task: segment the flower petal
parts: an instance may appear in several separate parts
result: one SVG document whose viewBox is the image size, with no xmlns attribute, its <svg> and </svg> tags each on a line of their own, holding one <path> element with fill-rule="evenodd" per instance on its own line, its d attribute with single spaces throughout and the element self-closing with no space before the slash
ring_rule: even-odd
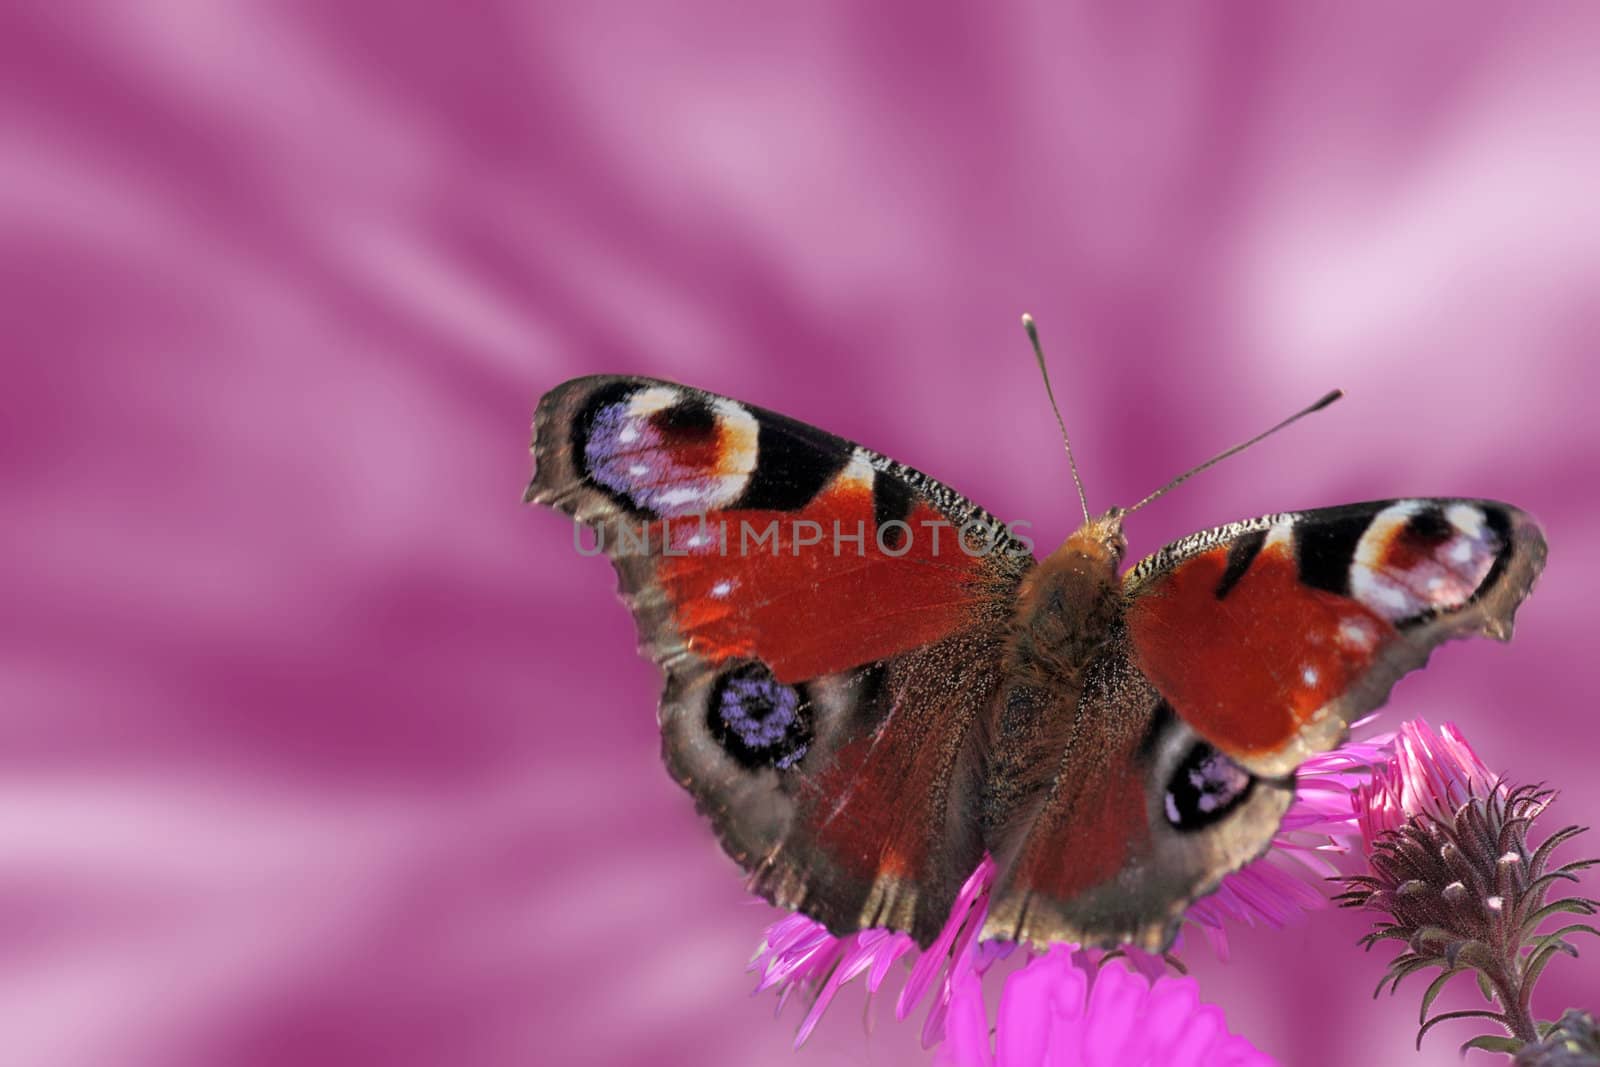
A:
<svg viewBox="0 0 1600 1067">
<path fill-rule="evenodd" d="M 966 970 L 953 981 L 945 1026 L 945 1035 L 934 1063 L 948 1067 L 993 1067 L 995 1060 L 992 1048 L 981 977 L 975 970 Z"/>
<path fill-rule="evenodd" d="M 1045 1063 L 1074 1067 L 1080 1064 L 1081 1025 L 1089 979 L 1071 960 L 1071 946 L 1057 945 L 1006 979 L 996 1021 L 996 1067 L 1030 1067 Z"/>
<path fill-rule="evenodd" d="M 1110 966 L 1101 969 L 1091 989 L 1084 1027 L 1084 1062 L 1087 1067 L 1123 1067 L 1146 1062 L 1150 1037 L 1142 1022 L 1151 988 L 1146 978 L 1121 967 Z"/>
</svg>

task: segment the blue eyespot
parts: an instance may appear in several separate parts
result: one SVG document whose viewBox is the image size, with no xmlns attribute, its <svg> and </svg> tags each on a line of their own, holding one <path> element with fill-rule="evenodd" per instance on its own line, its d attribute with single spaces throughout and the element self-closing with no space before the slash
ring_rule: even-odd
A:
<svg viewBox="0 0 1600 1067">
<path fill-rule="evenodd" d="M 790 769 L 805 756 L 812 739 L 807 703 L 796 688 L 778 683 L 763 664 L 748 664 L 724 674 L 714 687 L 707 711 L 708 727 L 716 742 L 737 761 L 748 768 L 773 767 L 782 770 Z"/>
<path fill-rule="evenodd" d="M 1208 744 L 1198 743 L 1191 748 L 1170 779 L 1164 799 L 1165 812 L 1168 820 L 1176 829 L 1185 831 L 1202 829 L 1220 820 L 1245 800 L 1253 787 L 1254 779 L 1248 772 Z"/>
</svg>

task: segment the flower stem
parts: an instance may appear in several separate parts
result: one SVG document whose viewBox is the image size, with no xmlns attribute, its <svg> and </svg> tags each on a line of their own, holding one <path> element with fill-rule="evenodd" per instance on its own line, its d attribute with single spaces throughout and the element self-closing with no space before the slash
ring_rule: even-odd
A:
<svg viewBox="0 0 1600 1067">
<path fill-rule="evenodd" d="M 1526 1045 L 1539 1041 L 1537 1030 L 1529 1006 L 1523 1002 L 1521 976 L 1514 962 L 1495 967 L 1487 976 L 1502 1006 L 1505 1019 L 1505 1025 L 1511 1035 Z"/>
</svg>

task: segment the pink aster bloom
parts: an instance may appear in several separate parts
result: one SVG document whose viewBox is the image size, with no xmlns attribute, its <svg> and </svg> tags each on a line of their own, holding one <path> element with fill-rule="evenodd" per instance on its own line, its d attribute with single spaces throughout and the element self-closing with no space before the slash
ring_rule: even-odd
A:
<svg viewBox="0 0 1600 1067">
<path fill-rule="evenodd" d="M 1229 1032 L 1221 1009 L 1200 1002 L 1195 979 L 1164 976 L 1153 979 L 1122 966 L 1105 964 L 1101 954 L 1076 951 L 1069 945 L 1057 945 L 1006 978 L 991 1038 L 980 978 L 974 971 L 959 972 L 950 1005 L 945 1044 L 940 1048 L 938 1062 L 953 1067 L 1024 1067 L 1044 1063 L 1070 1067 L 1116 1063 L 1120 1067 L 1214 1065 L 1218 1067 L 1268 1067 L 1275 1062 L 1244 1038 Z"/>
<path fill-rule="evenodd" d="M 958 893 L 949 918 L 936 941 L 924 952 L 908 934 L 883 930 L 864 930 L 841 937 L 830 934 L 820 923 L 796 913 L 770 925 L 749 969 L 762 971 L 756 992 L 779 987 L 780 1006 L 799 988 L 815 990 L 814 999 L 796 1034 L 796 1048 L 806 1040 L 841 986 L 865 972 L 869 997 L 878 991 L 895 961 L 908 956 L 915 962 L 896 1004 L 896 1018 L 904 1020 L 932 987 L 935 1000 L 923 1028 L 923 1044 L 930 1047 L 941 1040 L 953 982 L 959 972 L 980 976 L 997 960 L 1009 954 L 1011 946 L 997 942 L 977 947 L 976 938 L 985 916 L 997 867 L 986 856 Z"/>
<path fill-rule="evenodd" d="M 1373 777 L 1355 791 L 1357 815 L 1362 836 L 1368 847 L 1382 832 L 1395 830 L 1415 816 L 1424 814 L 1442 818 L 1452 818 L 1459 806 L 1472 796 L 1486 796 L 1497 787 L 1494 777 L 1453 723 L 1445 723 L 1436 734 L 1421 717 L 1403 725 L 1385 759 L 1375 762 Z"/>
<path fill-rule="evenodd" d="M 1228 1033 L 1221 1009 L 1201 1003 L 1194 979 L 1166 977 L 1161 958 L 1129 949 L 1124 953 L 1130 966 L 1110 965 L 1104 953 L 1058 944 L 1007 977 L 992 1033 L 983 997 L 983 975 L 1017 948 L 1009 942 L 978 940 L 997 868 L 987 856 L 964 886 L 940 935 L 925 952 L 906 934 L 874 929 L 837 938 L 808 917 L 791 915 L 772 925 L 751 966 L 763 972 L 757 991 L 780 987 L 780 1004 L 800 986 L 815 988 L 815 998 L 796 1035 L 797 1046 L 808 1037 L 840 986 L 863 973 L 869 995 L 876 994 L 896 960 L 912 959 L 911 971 L 896 1002 L 896 1017 L 904 1020 L 931 991 L 934 995 L 921 1033 L 925 1047 L 940 1044 L 939 1063 L 991 1067 L 1049 1062 L 1067 1066 L 1090 1063 L 1268 1065 L 1274 1062 L 1245 1039 Z"/>
</svg>

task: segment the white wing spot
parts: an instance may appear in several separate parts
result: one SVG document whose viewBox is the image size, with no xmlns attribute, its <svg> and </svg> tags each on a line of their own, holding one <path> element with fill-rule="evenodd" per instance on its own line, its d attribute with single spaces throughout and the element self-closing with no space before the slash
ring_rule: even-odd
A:
<svg viewBox="0 0 1600 1067">
<path fill-rule="evenodd" d="M 1363 599 L 1367 601 L 1369 607 L 1381 609 L 1387 613 L 1390 618 L 1400 618 L 1422 610 L 1422 602 L 1404 589 L 1394 585 L 1374 583 L 1365 593 Z"/>
<path fill-rule="evenodd" d="M 1377 635 L 1369 622 L 1364 619 L 1354 618 L 1341 622 L 1338 632 L 1339 642 L 1353 650 L 1364 652 L 1370 651 L 1376 645 Z"/>
<path fill-rule="evenodd" d="M 1415 615 L 1428 605 L 1407 586 L 1407 575 L 1389 572 L 1385 565 L 1391 542 L 1402 532 L 1413 517 L 1423 511 L 1426 505 L 1423 501 L 1407 500 L 1392 505 L 1375 515 L 1357 545 L 1349 574 L 1351 592 L 1355 599 L 1376 613 L 1392 621 Z"/>
<path fill-rule="evenodd" d="M 656 507 L 663 509 L 699 500 L 705 496 L 704 492 L 695 488 L 677 487 L 664 491 L 655 498 Z"/>
<path fill-rule="evenodd" d="M 1473 540 L 1482 540 L 1485 524 L 1485 515 L 1481 509 L 1473 505 L 1458 503 L 1445 508 L 1445 517 L 1450 524 Z"/>
<path fill-rule="evenodd" d="M 637 417 L 646 417 L 667 409 L 679 403 L 682 397 L 678 390 L 663 386 L 655 386 L 638 391 L 629 400 L 629 413 Z"/>
<path fill-rule="evenodd" d="M 722 438 L 721 466 L 725 470 L 745 475 L 754 470 L 757 464 L 759 423 L 740 403 L 724 398 L 717 398 L 713 404 Z M 747 481 L 739 481 L 735 492 L 730 493 L 726 502 L 731 502 L 745 487 Z"/>
<path fill-rule="evenodd" d="M 851 458 L 836 479 L 835 484 L 841 488 L 848 487 L 870 491 L 873 486 L 876 473 L 863 449 L 855 449 L 852 454 Z"/>
</svg>

